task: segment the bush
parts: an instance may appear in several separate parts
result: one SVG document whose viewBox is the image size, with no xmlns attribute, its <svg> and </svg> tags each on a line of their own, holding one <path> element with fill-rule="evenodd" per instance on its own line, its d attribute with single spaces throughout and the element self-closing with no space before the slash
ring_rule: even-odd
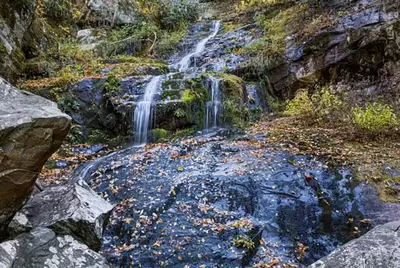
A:
<svg viewBox="0 0 400 268">
<path fill-rule="evenodd" d="M 333 119 L 338 119 L 342 115 L 343 101 L 335 94 L 331 91 L 329 87 L 325 87 L 320 90 L 315 92 L 312 96 L 311 99 L 313 103 L 315 116 L 320 120 L 327 121 Z"/>
<path fill-rule="evenodd" d="M 197 0 L 188 0 L 184 1 L 178 0 L 169 0 L 161 2 L 160 12 L 159 16 L 162 28 L 170 30 L 176 30 L 181 28 L 188 23 L 196 21 L 198 17 L 199 13 L 199 6 Z"/>
<path fill-rule="evenodd" d="M 327 122 L 333 120 L 340 120 L 344 116 L 343 109 L 344 104 L 337 94 L 332 92 L 329 87 L 324 87 L 321 89 L 316 91 L 310 96 L 307 90 L 299 90 L 294 99 L 287 102 L 286 107 L 284 114 L 304 119 L 310 120 L 314 120 Z"/>
<path fill-rule="evenodd" d="M 365 109 L 361 108 L 357 108 L 353 109 L 353 122 L 356 127 L 368 134 L 377 135 L 387 133 L 394 129 L 398 125 L 398 121 L 396 116 L 391 108 L 387 105 L 374 102 L 375 103 L 368 104 Z"/>
<path fill-rule="evenodd" d="M 313 118 L 314 116 L 314 112 L 313 103 L 309 95 L 307 90 L 301 89 L 303 90 L 298 91 L 294 99 L 287 102 L 286 107 L 284 114 L 286 115 L 293 116 L 300 118 Z"/>
</svg>

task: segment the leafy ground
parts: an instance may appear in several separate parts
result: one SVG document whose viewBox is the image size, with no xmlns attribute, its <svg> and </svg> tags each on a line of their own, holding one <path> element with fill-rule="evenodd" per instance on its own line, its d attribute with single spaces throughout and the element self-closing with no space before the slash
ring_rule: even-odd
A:
<svg viewBox="0 0 400 268">
<path fill-rule="evenodd" d="M 343 165 L 351 167 L 358 179 L 366 182 L 375 184 L 381 199 L 385 201 L 396 202 L 400 202 L 400 190 L 398 186 L 400 182 L 400 142 L 393 139 L 382 139 L 371 141 L 360 138 L 353 137 L 346 128 L 328 128 L 312 125 L 304 125 L 303 122 L 292 117 L 283 117 L 262 121 L 254 125 L 249 131 L 249 133 L 256 134 L 268 134 L 268 144 L 273 147 L 296 154 L 309 155 L 313 155 L 325 158 L 332 166 Z"/>
</svg>

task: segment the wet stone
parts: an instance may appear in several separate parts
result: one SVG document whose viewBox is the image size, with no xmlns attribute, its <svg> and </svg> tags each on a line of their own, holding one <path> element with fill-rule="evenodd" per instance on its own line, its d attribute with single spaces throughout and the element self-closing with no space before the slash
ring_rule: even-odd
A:
<svg viewBox="0 0 400 268">
<path fill-rule="evenodd" d="M 400 209 L 400 205 L 382 203 L 377 197 L 375 192 L 355 183 L 348 169 L 330 170 L 324 161 L 309 157 L 292 155 L 266 148 L 266 138 L 262 136 L 231 139 L 218 136 L 199 136 L 179 142 L 129 148 L 93 163 L 86 169 L 84 178 L 94 190 L 116 206 L 113 212 L 103 237 L 102 250 L 109 261 L 119 267 L 126 267 L 130 265 L 177 267 L 206 265 L 212 267 L 252 267 L 258 263 L 269 263 L 278 257 L 281 264 L 290 263 L 300 266 L 310 264 L 331 252 L 340 245 L 366 232 L 376 225 L 393 219 Z M 304 174 L 314 174 L 322 193 L 305 184 Z M 320 197 L 329 201 L 329 214 Z M 304 254 L 298 249 L 300 244 L 306 247 Z M 367 201 L 374 206 L 364 205 Z"/>
</svg>

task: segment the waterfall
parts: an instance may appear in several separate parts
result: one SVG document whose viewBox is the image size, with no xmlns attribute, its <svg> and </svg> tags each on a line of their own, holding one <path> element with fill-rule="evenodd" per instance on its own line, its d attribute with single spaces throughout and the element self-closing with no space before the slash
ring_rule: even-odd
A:
<svg viewBox="0 0 400 268">
<path fill-rule="evenodd" d="M 152 126 L 153 122 L 154 109 L 152 109 L 154 96 L 157 92 L 158 88 L 160 87 L 160 83 L 163 76 L 154 76 L 147 85 L 145 89 L 145 93 L 143 99 L 136 106 L 134 113 L 135 140 L 135 144 L 142 145 L 147 143 L 148 133 Z M 204 51 L 208 41 L 217 35 L 220 29 L 221 25 L 221 21 L 214 21 L 213 24 L 212 33 L 207 37 L 201 40 L 196 46 L 195 51 L 190 53 L 186 55 L 177 63 L 171 66 L 173 69 L 177 69 L 181 72 L 185 72 L 189 69 L 190 65 L 191 58 L 195 55 L 200 53 Z M 220 103 L 219 106 L 215 108 L 212 113 L 213 115 L 217 116 L 219 113 L 220 107 L 219 109 Z M 215 126 L 217 125 L 217 121 L 216 116 L 213 120 Z M 170 73 L 167 77 L 174 74 L 175 73 Z"/>
<path fill-rule="evenodd" d="M 205 128 L 217 127 L 218 125 L 219 118 L 222 110 L 222 106 L 220 86 L 221 80 L 213 77 L 211 77 L 211 101 L 208 101 L 206 107 L 206 123 Z"/>
<path fill-rule="evenodd" d="M 220 29 L 221 25 L 221 21 L 214 21 L 213 24 L 213 29 L 211 35 L 210 35 L 202 40 L 197 44 L 194 52 L 190 53 L 185 56 L 177 63 L 173 66 L 174 68 L 179 70 L 181 72 L 185 72 L 189 69 L 190 65 L 191 58 L 195 55 L 200 53 L 203 52 L 208 41 L 213 38 L 217 35 Z"/>
<path fill-rule="evenodd" d="M 139 145 L 147 143 L 148 130 L 150 129 L 151 125 L 152 110 L 153 98 L 159 87 L 162 76 L 153 76 L 145 89 L 145 93 L 142 101 L 139 102 L 136 107 L 134 113 L 135 138 L 135 143 Z"/>
</svg>

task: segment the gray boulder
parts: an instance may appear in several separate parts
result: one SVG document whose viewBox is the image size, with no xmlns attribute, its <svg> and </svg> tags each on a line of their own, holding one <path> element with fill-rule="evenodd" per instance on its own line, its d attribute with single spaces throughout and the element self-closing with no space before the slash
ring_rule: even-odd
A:
<svg viewBox="0 0 400 268">
<path fill-rule="evenodd" d="M 22 207 L 23 203 L 31 193 L 36 179 L 48 157 L 60 147 L 69 130 L 71 120 L 69 116 L 63 113 L 57 108 L 56 104 L 41 97 L 25 92 L 19 91 L 0 77 L 0 235 L 8 222 L 13 217 L 14 213 Z"/>
<path fill-rule="evenodd" d="M 400 220 L 375 227 L 374 229 L 357 239 L 351 241 L 335 250 L 334 252 L 311 265 L 309 268 L 351 268 L 355 267 L 360 268 L 395 268 L 400 267 Z"/>
<path fill-rule="evenodd" d="M 87 245 L 92 249 L 99 250 L 101 246 L 101 240 L 103 228 L 107 221 L 113 208 L 110 204 L 101 198 L 86 185 L 83 181 L 78 181 L 77 183 L 48 188 L 44 191 L 32 197 L 22 209 L 14 217 L 9 226 L 9 232 L 14 235 L 29 231 L 38 227 L 46 227 L 52 229 L 58 234 L 65 234 L 73 236 Z"/>
<path fill-rule="evenodd" d="M 80 243 L 71 236 L 67 235 L 63 236 L 57 236 L 52 230 L 45 228 L 37 228 L 28 233 L 20 235 L 14 239 L 0 244 L 0 268 L 39 268 L 62 267 L 72 267 L 76 268 L 83 267 L 101 268 L 110 267 L 103 256 L 96 252 L 91 250 L 85 245 Z"/>
</svg>

